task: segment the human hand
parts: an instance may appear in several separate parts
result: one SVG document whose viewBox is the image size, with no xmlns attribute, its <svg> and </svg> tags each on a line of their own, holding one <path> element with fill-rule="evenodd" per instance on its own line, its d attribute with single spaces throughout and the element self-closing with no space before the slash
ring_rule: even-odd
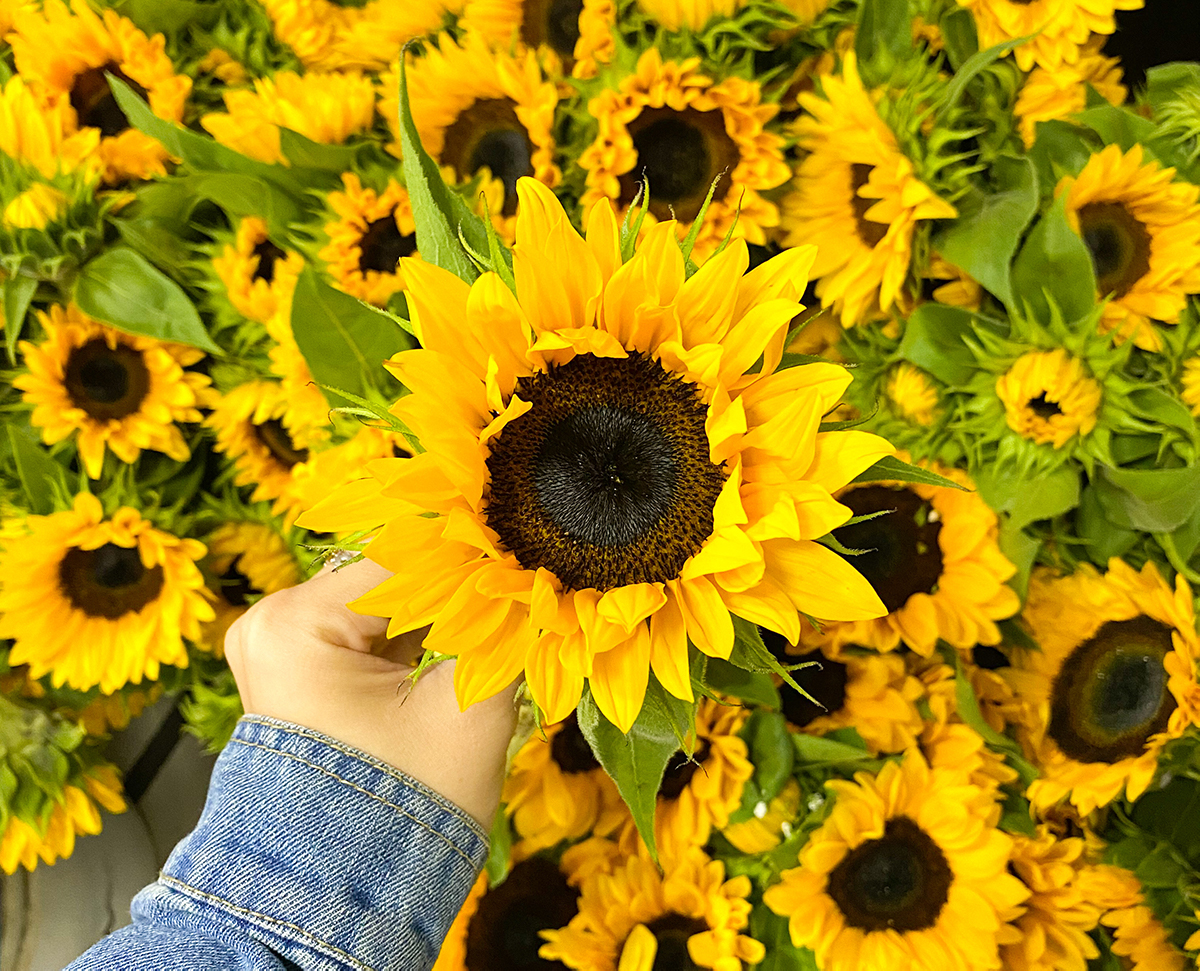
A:
<svg viewBox="0 0 1200 971">
<path fill-rule="evenodd" d="M 506 752 L 517 721 L 512 691 L 503 692 L 460 713 L 453 689 L 453 661 L 441 663 L 424 673 L 416 685 L 406 679 L 419 655 L 423 631 L 386 640 L 387 619 L 356 614 L 344 606 L 391 576 L 387 571 L 366 559 L 334 571 L 327 569 L 303 584 L 264 597 L 233 624 L 226 636 L 225 651 L 246 711 L 296 723 L 321 732 L 364 751 L 409 774 L 463 809 L 488 829 L 499 803 Z"/>
</svg>

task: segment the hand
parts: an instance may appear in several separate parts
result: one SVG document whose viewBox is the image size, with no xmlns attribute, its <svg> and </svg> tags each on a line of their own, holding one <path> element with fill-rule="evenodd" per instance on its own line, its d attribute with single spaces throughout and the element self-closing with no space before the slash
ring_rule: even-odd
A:
<svg viewBox="0 0 1200 971">
<path fill-rule="evenodd" d="M 423 631 L 386 640 L 387 619 L 358 615 L 344 606 L 391 576 L 387 571 L 366 559 L 334 571 L 327 569 L 303 584 L 262 598 L 231 626 L 224 648 L 247 713 L 261 714 L 312 728 L 364 751 L 409 774 L 465 810 L 488 829 L 498 806 L 507 748 L 517 721 L 512 691 L 505 691 L 460 713 L 453 689 L 453 661 L 442 662 L 424 673 L 416 685 L 406 679 L 419 655 Z"/>
</svg>

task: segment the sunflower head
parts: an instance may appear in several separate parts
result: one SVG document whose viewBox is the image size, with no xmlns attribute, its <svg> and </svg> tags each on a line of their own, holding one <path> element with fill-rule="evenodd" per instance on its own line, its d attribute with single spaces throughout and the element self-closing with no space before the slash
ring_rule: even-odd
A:
<svg viewBox="0 0 1200 971">
<path fill-rule="evenodd" d="M 1100 385 L 1086 373 L 1083 363 L 1060 349 L 1047 352 L 1030 352 L 1017 359 L 1009 370 L 997 380 L 996 393 L 1004 404 L 1006 420 L 1010 429 L 1037 444 L 1050 444 L 1059 449 L 1075 435 L 1086 436 L 1095 427 L 1102 394 Z"/>
</svg>

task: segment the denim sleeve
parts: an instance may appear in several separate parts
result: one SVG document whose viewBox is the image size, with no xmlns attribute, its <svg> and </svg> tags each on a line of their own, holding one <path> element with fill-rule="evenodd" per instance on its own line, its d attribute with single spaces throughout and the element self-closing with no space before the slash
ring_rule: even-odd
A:
<svg viewBox="0 0 1200 971">
<path fill-rule="evenodd" d="M 421 971 L 432 966 L 442 940 L 487 857 L 487 834 L 461 809 L 385 763 L 313 730 L 261 716 L 243 716 L 214 770 L 204 811 L 195 830 L 175 847 L 158 880 L 134 897 L 131 925 L 102 940 L 71 965 L 67 971 L 189 969 L 344 971 Z"/>
</svg>

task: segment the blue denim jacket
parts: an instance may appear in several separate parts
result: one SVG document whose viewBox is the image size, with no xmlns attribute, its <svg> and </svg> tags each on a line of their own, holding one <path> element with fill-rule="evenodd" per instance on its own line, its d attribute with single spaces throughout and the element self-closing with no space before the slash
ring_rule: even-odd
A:
<svg viewBox="0 0 1200 971">
<path fill-rule="evenodd" d="M 68 971 L 191 969 L 354 971 L 415 971 L 431 967 L 444 936 L 488 856 L 487 836 L 478 824 L 458 807 L 381 761 L 311 729 L 252 714 L 243 718 L 216 764 L 203 813 L 195 830 L 175 847 L 157 882 L 141 890 L 132 903 L 133 923 L 98 943 L 69 967 Z"/>
</svg>

